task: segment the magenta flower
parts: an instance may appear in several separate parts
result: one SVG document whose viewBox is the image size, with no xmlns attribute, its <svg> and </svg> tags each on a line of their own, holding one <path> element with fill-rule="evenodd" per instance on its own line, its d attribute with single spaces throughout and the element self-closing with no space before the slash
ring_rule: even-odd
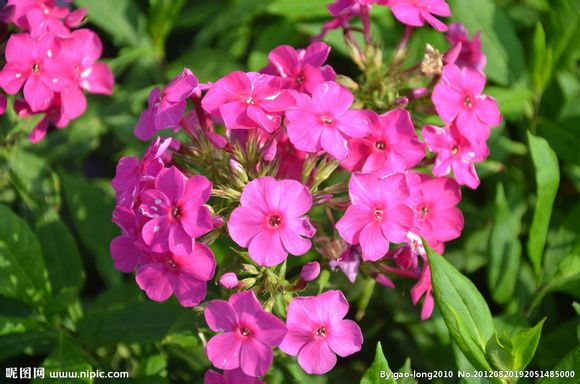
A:
<svg viewBox="0 0 580 384">
<path fill-rule="evenodd" d="M 31 36 L 35 39 L 39 39 L 44 37 L 50 33 L 51 34 L 60 37 L 68 37 L 70 33 L 69 29 L 65 27 L 61 20 L 69 14 L 69 9 L 65 6 L 58 6 L 57 4 L 62 2 L 55 0 L 8 0 L 8 4 L 15 7 L 11 19 L 18 27 L 26 31 L 31 31 Z"/>
<path fill-rule="evenodd" d="M 283 89 L 283 81 L 280 77 L 252 72 L 246 73 L 238 71 L 229 74 L 216 82 L 203 98 L 202 103 L 203 108 L 214 116 L 220 116 L 227 129 L 251 129 L 259 127 L 267 132 L 273 132 L 280 126 L 282 113 L 295 104 L 294 100 L 287 91 Z"/>
<path fill-rule="evenodd" d="M 113 212 L 113 217 L 112 221 L 120 227 L 123 234 L 113 239 L 110 244 L 110 251 L 114 264 L 115 269 L 127 273 L 133 272 L 143 261 L 147 259 L 147 247 L 143 242 L 141 238 L 141 230 L 142 224 L 139 217 L 131 210 L 128 207 L 116 206 Z"/>
<path fill-rule="evenodd" d="M 112 186 L 116 193 L 116 204 L 131 208 L 138 193 L 147 187 L 147 189 L 154 187 L 155 178 L 171 158 L 171 153 L 169 149 L 176 146 L 179 142 L 171 138 L 166 138 L 162 139 L 159 137 L 153 142 L 152 142 L 141 160 L 134 156 L 127 156 L 120 159 L 116 167 L 116 174 L 112 181 Z"/>
<path fill-rule="evenodd" d="M 367 8 L 366 13 L 370 10 L 371 5 L 377 2 L 377 0 L 336 0 L 335 2 L 327 5 L 327 7 L 330 12 L 332 16 L 337 17 L 345 15 L 359 15 L 361 12 L 361 8 Z"/>
<path fill-rule="evenodd" d="M 379 0 L 379 3 L 385 4 L 390 7 L 395 17 L 401 22 L 407 25 L 415 27 L 423 26 L 426 22 L 440 32 L 445 32 L 448 30 L 447 26 L 434 16 L 448 17 L 452 15 L 449 7 L 445 0 Z"/>
<path fill-rule="evenodd" d="M 311 96 L 304 94 L 296 94 L 297 107 L 286 111 L 288 133 L 290 141 L 294 144 L 297 149 L 309 152 L 317 152 L 323 149 L 339 160 L 344 160 L 349 152 L 348 139 L 353 138 L 360 138 L 366 136 L 370 129 L 370 123 L 367 112 L 361 110 L 351 109 L 354 99 L 352 93 L 347 89 L 334 82 L 327 82 L 317 85 L 314 89 Z"/>
<path fill-rule="evenodd" d="M 203 176 L 193 176 L 188 179 L 176 168 L 173 166 L 160 171 L 155 180 L 154 187 L 141 193 L 140 197 L 141 201 L 140 209 L 144 215 L 152 218 L 143 226 L 142 233 L 143 241 L 155 252 L 165 252 L 170 251 L 177 254 L 191 254 L 194 246 L 194 239 L 208 232 L 213 228 L 210 211 L 204 204 L 209 199 L 212 186 L 208 179 Z"/>
<path fill-rule="evenodd" d="M 400 243 L 406 240 L 408 231 L 413 223 L 413 212 L 406 204 L 406 200 L 409 196 L 409 190 L 405 178 L 402 174 L 395 174 L 385 177 L 379 178 L 374 174 L 362 174 L 354 173 L 349 183 L 349 195 L 351 203 L 344 215 L 337 223 L 336 227 L 341 237 L 349 244 L 360 244 L 362 249 L 362 258 L 366 261 L 375 261 L 385 256 L 389 248 L 389 242 Z"/>
<path fill-rule="evenodd" d="M 487 58 L 483 53 L 481 40 L 479 31 L 474 35 L 472 40 L 469 40 L 467 29 L 462 23 L 453 23 L 449 25 L 449 30 L 446 37 L 452 47 L 445 56 L 446 63 L 453 63 L 462 68 L 470 68 L 481 71 L 485 68 Z"/>
<path fill-rule="evenodd" d="M 370 133 L 366 137 L 350 140 L 351 150 L 348 156 L 340 165 L 352 171 L 362 171 L 366 173 L 379 170 L 383 173 L 403 172 L 411 168 L 421 161 L 425 155 L 424 145 L 418 139 L 409 112 L 403 109 L 395 109 L 379 116 L 374 113 L 369 113 L 371 125 Z"/>
<path fill-rule="evenodd" d="M 240 368 L 237 369 L 224 371 L 222 375 L 212 370 L 208 370 L 204 376 L 204 384 L 265 384 L 264 382 L 254 377 L 246 375 Z"/>
<path fill-rule="evenodd" d="M 434 301 L 432 293 L 432 286 L 431 279 L 430 268 L 427 262 L 425 262 L 421 273 L 420 278 L 416 285 L 411 289 L 411 297 L 414 305 L 416 305 L 422 296 L 424 296 L 424 300 L 421 312 L 421 320 L 427 320 L 431 316 L 434 308 Z"/>
<path fill-rule="evenodd" d="M 5 113 L 7 105 L 7 101 L 6 97 L 2 94 L 0 94 L 0 115 L 2 115 Z"/>
<path fill-rule="evenodd" d="M 286 328 L 283 322 L 275 316 L 265 311 L 252 291 L 244 291 L 232 295 L 227 302 L 223 300 L 214 300 L 209 302 L 206 307 L 204 313 L 207 324 L 212 331 L 221 333 L 213 337 L 208 341 L 206 353 L 211 363 L 219 369 L 230 370 L 241 368 L 244 374 L 255 377 L 264 376 L 273 361 L 272 348 L 280 345 L 286 333 Z"/>
<path fill-rule="evenodd" d="M 140 116 L 139 121 L 134 131 L 135 136 L 142 140 L 147 140 L 154 135 L 157 131 L 169 128 L 178 129 L 181 118 L 186 108 L 187 104 L 186 100 L 194 91 L 198 84 L 198 80 L 187 67 L 182 72 L 169 83 L 162 92 L 158 86 L 150 93 L 148 101 L 148 107 Z"/>
<path fill-rule="evenodd" d="M 332 270 L 340 269 L 351 283 L 355 283 L 358 273 L 361 261 L 362 250 L 359 245 L 349 245 L 341 255 L 338 259 L 334 259 L 330 260 L 329 265 Z"/>
<path fill-rule="evenodd" d="M 423 237 L 437 252 L 442 253 L 444 248 L 443 243 L 458 238 L 464 226 L 462 211 L 455 206 L 461 201 L 461 192 L 458 184 L 452 179 L 444 177 L 438 178 L 433 178 L 427 175 L 411 172 L 408 176 L 408 182 L 410 186 L 411 194 L 409 201 L 415 215 L 413 233 Z"/>
<path fill-rule="evenodd" d="M 289 253 L 293 255 L 301 255 L 307 252 L 311 247 L 310 238 L 314 235 L 315 231 L 306 214 L 312 206 L 312 196 L 305 186 L 294 180 L 284 180 L 278 181 L 271 177 L 262 177 L 249 182 L 241 195 L 240 206 L 233 211 L 228 222 L 228 229 L 231 237 L 239 246 L 248 247 L 249 255 L 257 264 L 270 267 L 279 264 L 285 260 Z"/>
<path fill-rule="evenodd" d="M 150 299 L 156 301 L 166 301 L 174 292 L 181 306 L 190 307 L 198 305 L 205 297 L 207 289 L 206 283 L 213 278 L 216 264 L 214 256 L 209 247 L 202 243 L 196 243 L 191 254 L 175 254 L 171 253 L 159 254 L 150 254 L 152 261 L 140 266 L 136 273 L 136 281 L 140 288 L 145 291 Z"/>
<path fill-rule="evenodd" d="M 269 53 L 269 65 L 261 71 L 264 73 L 279 76 L 285 79 L 285 87 L 293 89 L 302 92 L 306 91 L 311 92 L 317 84 L 327 81 L 333 81 L 337 78 L 334 70 L 328 65 L 324 64 L 330 52 L 330 48 L 327 44 L 320 42 L 311 43 L 306 49 L 296 49 L 287 45 L 278 46 Z"/>
<path fill-rule="evenodd" d="M 476 189 L 480 182 L 475 169 L 474 163 L 484 161 L 489 154 L 489 150 L 485 142 L 480 144 L 472 143 L 459 132 L 455 123 L 453 123 L 444 128 L 428 125 L 423 128 L 423 135 L 428 145 L 429 149 L 437 154 L 433 170 L 434 176 L 447 176 L 452 171 L 457 182 L 462 185 L 465 185 L 472 189 Z"/>
<path fill-rule="evenodd" d="M 71 73 L 72 83 L 62 90 L 61 95 L 61 99 L 63 112 L 69 120 L 76 118 L 84 113 L 86 108 L 86 99 L 82 91 L 84 89 L 92 93 L 111 95 L 114 82 L 113 73 L 107 64 L 97 62 L 101 55 L 102 51 L 102 45 L 98 36 L 93 32 L 87 29 L 80 29 L 73 32 L 69 39 L 63 39 L 61 42 L 61 51 L 62 59 L 72 66 Z"/>
<path fill-rule="evenodd" d="M 232 289 L 238 286 L 239 281 L 235 273 L 231 272 L 229 272 L 222 275 L 219 280 L 219 284 L 223 287 L 227 289 Z"/>
<path fill-rule="evenodd" d="M 363 335 L 358 325 L 353 320 L 344 320 L 349 308 L 349 304 L 341 291 L 332 290 L 317 296 L 296 297 L 289 303 L 286 324 L 288 331 L 279 348 L 289 355 L 298 356 L 298 363 L 308 374 L 324 374 L 330 371 L 336 364 L 336 355 L 346 357 L 360 350 L 363 342 Z"/>
<path fill-rule="evenodd" d="M 55 38 L 51 36 L 35 41 L 28 33 L 11 34 L 6 47 L 6 64 L 0 73 L 0 86 L 9 94 L 16 94 L 24 86 L 23 92 L 25 100 L 29 105 L 32 112 L 46 110 L 53 100 L 55 93 L 63 90 L 70 82 L 70 69 L 66 61 L 56 59 L 60 48 Z"/>
<path fill-rule="evenodd" d="M 432 96 L 432 100 L 439 115 L 447 124 L 456 119 L 459 131 L 472 142 L 481 143 L 488 139 L 490 132 L 490 128 L 499 125 L 502 119 L 496 101 L 490 96 L 481 94 L 485 86 L 486 78 L 481 72 L 468 68 L 460 69 L 456 64 L 449 64 L 444 66 L 441 79 L 435 87 Z"/>
</svg>

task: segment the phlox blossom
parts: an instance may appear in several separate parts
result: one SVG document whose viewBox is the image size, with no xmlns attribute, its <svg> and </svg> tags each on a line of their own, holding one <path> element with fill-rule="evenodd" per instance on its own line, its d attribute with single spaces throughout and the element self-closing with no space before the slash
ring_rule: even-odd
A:
<svg viewBox="0 0 580 384">
<path fill-rule="evenodd" d="M 467 67 L 462 69 L 454 64 L 448 64 L 443 67 L 442 77 L 433 90 L 432 99 L 438 114 L 444 122 L 449 123 L 456 119 L 458 129 L 470 142 L 483 143 L 489 136 L 491 127 L 499 125 L 502 119 L 496 100 L 487 95 L 482 94 L 486 81 L 485 76 L 479 71 Z"/>
<path fill-rule="evenodd" d="M 459 184 L 467 186 L 472 189 L 476 189 L 480 182 L 475 169 L 474 163 L 482 161 L 486 159 L 489 153 L 489 149 L 485 143 L 472 143 L 465 137 L 461 133 L 458 129 L 455 122 L 445 127 L 439 127 L 428 125 L 423 128 L 423 135 L 428 146 L 431 151 L 437 153 L 433 170 L 434 176 L 444 176 L 449 175 L 452 170 L 454 177 Z"/>
<path fill-rule="evenodd" d="M 406 201 L 409 196 L 409 190 L 404 174 L 394 174 L 384 177 L 379 177 L 375 174 L 366 174 L 354 173 L 351 178 L 349 184 L 349 194 L 351 205 L 349 205 L 343 217 L 337 222 L 336 227 L 341 237 L 349 244 L 360 244 L 362 251 L 362 258 L 366 261 L 375 261 L 383 257 L 389 249 L 389 242 L 400 243 L 406 240 L 408 231 L 413 224 L 413 211 L 406 205 Z"/>
<path fill-rule="evenodd" d="M 312 196 L 305 186 L 294 180 L 277 180 L 271 177 L 261 177 L 248 183 L 241 195 L 240 204 L 232 213 L 228 222 L 228 229 L 231 237 L 239 246 L 248 247 L 249 256 L 258 264 L 264 266 L 274 266 L 284 261 L 289 253 L 295 255 L 301 255 L 307 252 L 311 247 L 310 238 L 314 235 L 315 231 L 306 214 L 312 206 Z"/>
<path fill-rule="evenodd" d="M 311 96 L 304 94 L 295 94 L 297 105 L 286 112 L 288 137 L 297 149 L 308 152 L 317 152 L 323 149 L 339 160 L 344 160 L 349 153 L 348 139 L 365 137 L 368 133 L 371 125 L 366 111 L 350 109 L 354 101 L 354 97 L 349 90 L 334 82 L 324 82 L 314 88 Z"/>
<path fill-rule="evenodd" d="M 420 143 L 415 132 L 410 113 L 403 109 L 398 108 L 381 115 L 370 113 L 371 130 L 366 137 L 358 139 L 351 139 L 350 143 L 351 149 L 347 158 L 340 165 L 352 171 L 361 171 L 366 173 L 380 170 L 384 173 L 401 172 L 411 168 L 423 159 L 425 155 L 424 144 Z"/>
<path fill-rule="evenodd" d="M 344 357 L 360 351 L 363 341 L 363 336 L 359 326 L 354 321 L 345 319 L 349 306 L 348 302 L 341 291 L 331 290 L 317 296 L 307 296 L 294 298 L 288 307 L 286 324 L 288 331 L 279 348 L 289 355 L 298 356 L 298 363 L 308 374 L 325 374 L 334 368 L 337 360 L 336 355 Z"/>
<path fill-rule="evenodd" d="M 283 81 L 280 77 L 252 72 L 247 73 L 236 71 L 227 75 L 215 83 L 203 98 L 202 103 L 203 108 L 214 116 L 220 116 L 227 129 L 247 129 L 260 128 L 269 133 L 273 132 L 280 126 L 283 112 L 295 104 L 292 97 L 283 87 Z"/>
<path fill-rule="evenodd" d="M 204 205 L 210 197 L 212 185 L 205 176 L 193 176 L 187 179 L 175 166 L 161 170 L 156 176 L 154 186 L 150 189 L 143 191 L 140 195 L 141 204 L 139 208 L 142 214 L 151 218 L 143 227 L 142 232 L 143 239 L 153 252 L 165 252 L 170 251 L 177 254 L 191 254 L 194 244 L 194 239 L 208 232 L 213 228 L 210 210 Z"/>
<path fill-rule="evenodd" d="M 263 73 L 275 75 L 282 77 L 285 81 L 285 87 L 293 89 L 302 92 L 306 91 L 311 92 L 316 85 L 325 81 L 335 81 L 336 75 L 332 67 L 324 64 L 330 52 L 330 48 L 327 44 L 320 42 L 311 43 L 306 49 L 296 49 L 287 45 L 281 45 L 272 50 L 268 55 L 269 63 L 262 71 Z"/>
<path fill-rule="evenodd" d="M 280 345 L 286 333 L 286 328 L 283 322 L 272 314 L 265 311 L 257 299 L 253 291 L 244 291 L 232 295 L 228 301 L 220 300 L 213 300 L 208 303 L 204 312 L 205 319 L 210 329 L 215 332 L 221 332 L 208 341 L 206 352 L 209 360 L 217 368 L 227 370 L 241 369 L 245 375 L 256 377 L 264 375 L 270 366 L 273 358 L 272 348 Z"/>
<path fill-rule="evenodd" d="M 154 135 L 157 131 L 169 128 L 178 129 L 181 118 L 187 106 L 187 99 L 194 91 L 198 84 L 198 80 L 188 68 L 186 68 L 168 84 L 163 91 L 158 87 L 152 90 L 148 99 L 148 107 L 140 116 L 139 121 L 134 131 L 135 136 L 142 140 L 147 140 Z"/>
<path fill-rule="evenodd" d="M 204 384 L 265 384 L 264 382 L 254 377 L 247 375 L 239 368 L 232 370 L 227 370 L 223 372 L 223 375 L 216 372 L 212 370 L 208 370 L 204 376 Z"/>
<path fill-rule="evenodd" d="M 420 276 L 419 280 L 411 290 L 411 297 L 414 304 L 416 305 L 422 296 L 424 296 L 424 300 L 421 312 L 421 320 L 427 320 L 431 316 L 434 308 L 434 301 L 432 291 L 432 284 L 431 279 L 430 268 L 427 262 L 425 260 Z"/>
<path fill-rule="evenodd" d="M 390 7 L 395 17 L 401 22 L 407 25 L 415 27 L 423 26 L 427 23 L 440 32 L 446 32 L 448 27 L 433 15 L 447 17 L 451 16 L 451 12 L 449 7 L 445 0 L 379 0 L 379 4 L 384 4 Z"/>
<path fill-rule="evenodd" d="M 148 253 L 150 260 L 141 265 L 136 272 L 136 281 L 140 288 L 144 290 L 149 298 L 155 301 L 166 301 L 174 292 L 181 306 L 192 307 L 197 305 L 205 298 L 207 289 L 207 282 L 213 278 L 216 264 L 214 256 L 209 247 L 202 243 L 197 243 L 190 254 L 175 254 L 170 252 L 161 254 Z"/>
<path fill-rule="evenodd" d="M 469 39 L 466 27 L 461 23 L 453 23 L 449 25 L 449 30 L 446 37 L 452 47 L 445 56 L 445 63 L 453 63 L 462 68 L 470 68 L 481 71 L 484 69 L 487 61 L 486 57 L 483 53 L 480 32 L 478 32 L 473 36 L 472 40 Z"/>
<path fill-rule="evenodd" d="M 452 178 L 442 177 L 434 178 L 428 175 L 412 172 L 408 173 L 408 182 L 411 192 L 409 203 L 414 213 L 414 227 L 412 232 L 424 238 L 430 246 L 440 253 L 444 252 L 443 243 L 458 238 L 463 228 L 464 222 L 462 212 L 456 205 L 461 201 L 461 193 L 459 185 Z"/>
</svg>

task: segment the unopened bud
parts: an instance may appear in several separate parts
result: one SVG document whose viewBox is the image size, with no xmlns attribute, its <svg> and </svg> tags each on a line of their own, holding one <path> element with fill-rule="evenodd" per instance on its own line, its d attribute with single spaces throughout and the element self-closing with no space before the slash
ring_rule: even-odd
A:
<svg viewBox="0 0 580 384">
<path fill-rule="evenodd" d="M 419 99 L 425 97 L 428 93 L 429 92 L 427 88 L 423 87 L 419 87 L 412 90 L 411 93 L 413 99 Z"/>
<path fill-rule="evenodd" d="M 244 271 L 250 274 L 256 275 L 260 273 L 259 272 L 255 266 L 250 264 L 243 264 L 242 266 Z"/>
<path fill-rule="evenodd" d="M 375 277 L 375 281 L 379 284 L 388 288 L 393 288 L 396 286 L 395 285 L 386 275 L 382 274 L 379 274 Z"/>
<path fill-rule="evenodd" d="M 239 282 L 237 277 L 235 273 L 231 272 L 229 272 L 222 275 L 219 280 L 219 284 L 223 287 L 227 289 L 232 289 L 238 286 Z"/>
<path fill-rule="evenodd" d="M 314 280 L 319 276 L 320 272 L 320 265 L 318 262 L 314 261 L 315 262 L 309 262 L 304 265 L 301 270 L 300 275 L 300 276 L 304 281 L 309 282 Z"/>
<path fill-rule="evenodd" d="M 443 63 L 443 55 L 435 48 L 428 43 L 426 46 L 424 58 L 421 64 L 421 70 L 425 75 L 430 76 L 439 75 L 442 73 Z"/>
<path fill-rule="evenodd" d="M 395 101 L 395 103 L 397 106 L 404 107 L 409 104 L 409 100 L 407 97 L 403 96 L 404 97 L 398 97 Z"/>
</svg>

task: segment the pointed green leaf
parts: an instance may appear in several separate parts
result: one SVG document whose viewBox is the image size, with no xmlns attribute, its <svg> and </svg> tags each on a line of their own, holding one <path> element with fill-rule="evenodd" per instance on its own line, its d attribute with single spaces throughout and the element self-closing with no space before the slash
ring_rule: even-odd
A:
<svg viewBox="0 0 580 384">
<path fill-rule="evenodd" d="M 534 327 L 517 332 L 511 339 L 511 343 L 513 346 L 512 353 L 515 358 L 515 364 L 513 369 L 520 370 L 524 370 L 534 356 L 540 339 L 542 328 L 546 318 L 544 318 L 537 324 Z"/>
<path fill-rule="evenodd" d="M 487 370 L 492 369 L 486 358 L 485 351 L 488 341 L 493 336 L 495 331 L 492 317 L 486 302 L 472 282 L 440 255 L 436 253 L 424 242 L 425 247 L 427 251 L 431 273 L 434 296 L 439 309 L 454 341 L 475 368 Z"/>
<path fill-rule="evenodd" d="M 528 252 L 532 265 L 537 276 L 541 273 L 542 258 L 552 211 L 559 185 L 560 179 L 560 173 L 558 161 L 556 155 L 546 140 L 540 137 L 535 136 L 528 131 L 528 138 L 532 160 L 536 171 L 535 176 L 537 188 L 537 200 L 528 240 L 527 245 Z"/>
<path fill-rule="evenodd" d="M 2 280 L 0 287 L 0 293 L 10 298 L 22 301 L 33 306 L 45 303 L 51 291 L 47 271 L 43 260 L 40 246 L 36 237 L 27 224 L 4 205 L 0 205 L 0 273 Z"/>
<path fill-rule="evenodd" d="M 380 341 L 376 347 L 376 352 L 375 357 L 372 364 L 365 372 L 359 384 L 376 384 L 383 383 L 396 384 L 396 380 L 393 378 L 393 374 L 384 355 Z"/>
<path fill-rule="evenodd" d="M 399 372 L 399 377 L 396 382 L 398 383 L 396 384 L 418 384 L 417 380 L 413 377 L 413 370 L 411 367 L 411 359 L 407 358 L 405 361 L 404 365 L 399 369 L 398 374 Z M 404 377 L 407 376 L 409 377 Z"/>
<path fill-rule="evenodd" d="M 554 372 L 567 372 L 574 373 L 574 376 L 577 380 L 580 374 L 580 345 L 578 345 L 561 360 L 551 371 Z M 577 382 L 574 378 L 562 379 L 545 378 L 540 381 L 540 384 L 551 384 L 567 382 Z M 563 381 L 568 380 L 570 381 Z"/>
</svg>

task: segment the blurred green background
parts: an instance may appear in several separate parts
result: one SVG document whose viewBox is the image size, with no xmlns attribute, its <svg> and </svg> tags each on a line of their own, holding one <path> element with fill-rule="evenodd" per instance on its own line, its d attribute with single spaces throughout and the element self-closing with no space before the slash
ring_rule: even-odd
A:
<svg viewBox="0 0 580 384">
<path fill-rule="evenodd" d="M 74 0 L 75 6 L 88 8 L 89 27 L 98 31 L 105 47 L 105 57 L 115 73 L 117 84 L 112 98 L 89 95 L 88 112 L 64 130 L 51 131 L 43 142 L 33 145 L 24 140 L 36 119 L 19 122 L 12 112 L 5 116 L 0 133 L 0 356 L 3 367 L 44 367 L 63 370 L 129 371 L 132 378 L 123 382 L 162 383 L 198 383 L 209 367 L 195 326 L 205 327 L 201 313 L 179 307 L 174 299 L 164 303 L 149 302 L 131 277 L 114 271 L 108 248 L 118 229 L 110 222 L 115 199 L 110 183 L 120 156 L 142 155 L 147 145 L 131 134 L 151 88 L 165 83 L 187 66 L 204 82 L 213 81 L 233 70 L 259 71 L 266 63 L 269 50 L 283 43 L 302 48 L 330 17 L 322 0 Z M 565 356 L 580 367 L 579 336 L 580 252 L 580 1 L 570 0 L 449 0 L 454 20 L 464 22 L 471 34 L 481 30 L 489 80 L 487 92 L 497 98 L 505 121 L 492 133 L 490 158 L 477 168 L 483 183 L 477 191 L 465 190 L 461 207 L 466 217 L 462 238 L 449 244 L 444 256 L 474 282 L 493 312 L 496 328 L 509 333 L 547 318 L 531 369 L 553 369 Z M 409 356 L 414 369 L 424 371 L 466 368 L 465 358 L 453 345 L 439 310 L 424 323 L 408 296 L 409 282 L 399 281 L 393 291 L 361 280 L 344 291 L 351 302 L 351 315 L 366 313 L 360 322 L 366 340 L 361 352 L 340 362 L 327 377 L 308 377 L 291 358 L 280 357 L 267 381 L 274 383 L 356 383 L 374 358 L 376 342 L 380 340 L 392 370 L 399 369 Z M 384 55 L 388 60 L 404 29 L 385 7 L 374 7 L 372 14 L 373 37 L 384 44 Z M 350 60 L 340 32 L 334 31 L 325 39 L 333 48 L 329 62 L 337 73 L 356 79 L 359 74 Z M 443 51 L 449 48 L 442 35 L 427 27 L 412 35 L 410 60 L 420 60 L 426 42 Z M 228 256 L 228 248 L 213 246 L 218 260 Z M 339 273 L 331 280 L 341 287 L 349 286 Z M 219 289 L 211 282 L 208 298 L 219 296 Z M 545 151 L 546 143 L 556 152 L 557 160 Z"/>
</svg>

